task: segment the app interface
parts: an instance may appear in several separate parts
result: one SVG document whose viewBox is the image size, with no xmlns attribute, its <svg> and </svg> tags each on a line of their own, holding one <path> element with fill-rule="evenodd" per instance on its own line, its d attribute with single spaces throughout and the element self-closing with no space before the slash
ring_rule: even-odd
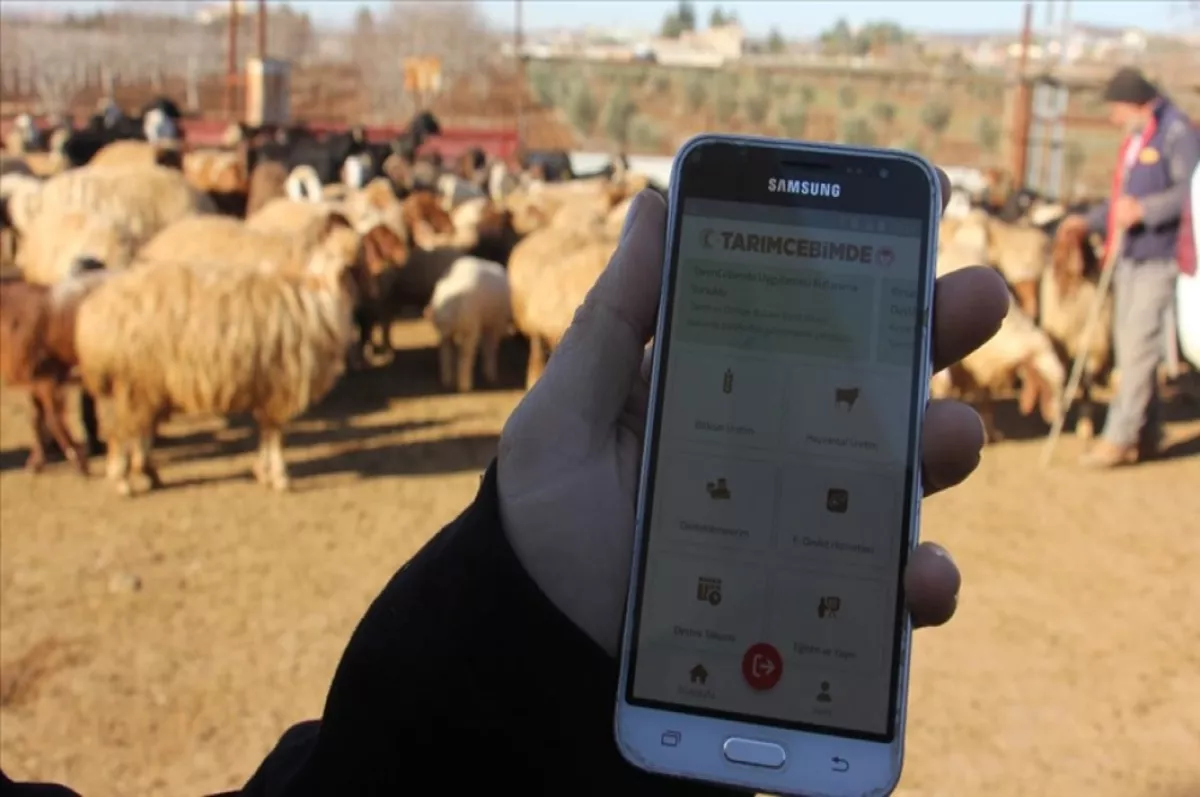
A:
<svg viewBox="0 0 1200 797">
<path fill-rule="evenodd" d="M 688 199 L 683 208 L 658 438 L 648 510 L 649 529 L 629 698 L 634 702 L 788 727 L 889 737 L 899 578 L 907 522 L 911 419 L 914 408 L 923 222 L 913 219 Z"/>
</svg>

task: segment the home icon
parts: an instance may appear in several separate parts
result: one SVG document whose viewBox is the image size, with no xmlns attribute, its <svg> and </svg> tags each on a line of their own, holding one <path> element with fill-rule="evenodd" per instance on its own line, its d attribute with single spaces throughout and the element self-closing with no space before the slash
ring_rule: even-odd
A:
<svg viewBox="0 0 1200 797">
<path fill-rule="evenodd" d="M 690 679 L 693 684 L 705 685 L 708 674 L 706 669 L 700 664 L 696 664 L 690 671 Z"/>
</svg>

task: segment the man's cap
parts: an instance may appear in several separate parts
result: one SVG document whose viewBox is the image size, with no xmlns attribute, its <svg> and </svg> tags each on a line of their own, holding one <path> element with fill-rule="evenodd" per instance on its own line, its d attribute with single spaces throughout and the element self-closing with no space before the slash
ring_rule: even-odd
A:
<svg viewBox="0 0 1200 797">
<path fill-rule="evenodd" d="M 1156 86 L 1144 77 L 1140 71 L 1131 67 L 1123 67 L 1116 72 L 1105 87 L 1103 97 L 1104 101 L 1144 105 L 1153 101 L 1160 95 Z"/>
</svg>

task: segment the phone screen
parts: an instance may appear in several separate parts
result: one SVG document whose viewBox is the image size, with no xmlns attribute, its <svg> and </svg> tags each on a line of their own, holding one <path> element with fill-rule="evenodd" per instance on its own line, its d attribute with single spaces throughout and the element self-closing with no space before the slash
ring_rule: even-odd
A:
<svg viewBox="0 0 1200 797">
<path fill-rule="evenodd" d="M 928 218 L 684 197 L 677 225 L 658 394 L 643 520 L 646 529 L 626 699 L 630 704 L 806 731 L 884 741 L 893 739 L 903 621 L 900 579 L 909 544 L 916 419 L 923 351 L 919 326 L 928 276 L 923 268 Z"/>
</svg>

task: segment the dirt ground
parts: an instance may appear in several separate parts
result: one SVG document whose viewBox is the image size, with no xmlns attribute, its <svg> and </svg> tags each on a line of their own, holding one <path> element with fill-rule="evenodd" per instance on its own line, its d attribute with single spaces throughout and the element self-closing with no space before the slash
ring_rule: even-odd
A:
<svg viewBox="0 0 1200 797">
<path fill-rule="evenodd" d="M 0 763 L 11 776 L 67 782 L 87 795 L 193 795 L 236 787 L 243 782 L 288 725 L 319 714 L 333 670 L 360 614 L 393 572 L 469 500 L 494 449 L 501 424 L 520 396 L 520 347 L 506 351 L 508 389 L 458 396 L 436 395 L 432 338 L 422 326 L 400 329 L 405 348 L 392 366 L 352 377 L 294 430 L 287 447 L 297 492 L 282 497 L 250 482 L 251 430 L 241 423 L 171 422 L 159 453 L 168 490 L 130 500 L 120 498 L 102 478 L 84 482 L 59 463 L 35 478 L 21 470 L 29 434 L 24 397 L 7 390 L 0 401 Z M 1067 438 L 1052 471 L 1036 468 L 1041 438 L 1020 431 L 986 451 L 980 471 L 966 487 L 928 502 L 923 535 L 950 545 L 966 577 L 958 619 L 945 629 L 921 633 L 916 655 L 903 797 L 1197 797 L 1200 793 L 1200 482 L 1200 420 L 1175 407 L 1172 459 L 1122 472 L 1091 474 L 1072 465 L 1080 443 Z"/>
</svg>

